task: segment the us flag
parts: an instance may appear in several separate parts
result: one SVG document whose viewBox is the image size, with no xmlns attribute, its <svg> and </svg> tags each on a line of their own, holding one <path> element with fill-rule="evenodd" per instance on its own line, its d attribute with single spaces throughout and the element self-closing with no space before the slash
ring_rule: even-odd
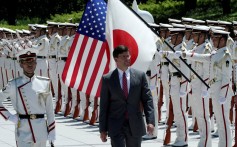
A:
<svg viewBox="0 0 237 147">
<path fill-rule="evenodd" d="M 104 0 L 89 0 L 87 3 L 86 8 L 83 15 L 73 42 L 69 52 L 68 56 L 62 75 L 62 79 L 66 85 L 67 85 L 85 93 L 94 96 L 99 97 L 100 91 L 101 79 L 102 75 L 109 71 L 109 50 L 105 34 L 105 27 L 107 6 Z"/>
</svg>

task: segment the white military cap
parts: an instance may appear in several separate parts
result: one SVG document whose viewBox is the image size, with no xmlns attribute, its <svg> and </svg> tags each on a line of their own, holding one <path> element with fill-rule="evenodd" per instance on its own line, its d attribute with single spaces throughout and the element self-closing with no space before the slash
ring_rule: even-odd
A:
<svg viewBox="0 0 237 147">
<path fill-rule="evenodd" d="M 47 22 L 47 27 L 58 27 L 59 24 L 57 22 L 47 21 L 46 24 Z"/>
<path fill-rule="evenodd" d="M 210 28 L 211 27 L 200 25 L 195 25 L 197 26 L 193 26 L 193 28 L 192 32 L 195 33 L 208 32 L 209 32 Z"/>
<path fill-rule="evenodd" d="M 173 26 L 169 24 L 159 23 L 161 29 L 162 28 L 173 28 Z"/>
<path fill-rule="evenodd" d="M 230 33 L 230 32 L 225 31 L 221 30 L 217 30 L 213 29 L 211 30 L 212 32 L 212 36 L 218 37 L 222 37 L 223 36 L 228 37 Z"/>
<path fill-rule="evenodd" d="M 28 24 L 29 28 L 32 30 L 36 30 L 36 26 L 35 28 L 36 24 Z"/>
<path fill-rule="evenodd" d="M 67 28 L 72 27 L 76 27 L 76 24 L 72 23 L 65 23 L 65 24 Z"/>
<path fill-rule="evenodd" d="M 23 30 L 25 29 L 21 30 L 24 32 L 22 33 L 28 34 L 32 33 L 28 30 Z"/>
<path fill-rule="evenodd" d="M 19 61 L 24 60 L 26 60 L 32 58 L 36 58 L 37 54 L 38 54 L 38 50 L 33 48 L 26 48 L 28 49 L 23 49 L 19 51 L 16 55 L 16 56 Z"/>
<path fill-rule="evenodd" d="M 151 27 L 158 28 L 161 26 L 155 23 L 148 23 Z"/>
<path fill-rule="evenodd" d="M 17 34 L 18 33 L 21 33 L 22 35 L 23 31 L 21 30 L 16 29 Z"/>
<path fill-rule="evenodd" d="M 231 22 L 218 20 L 218 25 L 221 26 L 229 26 L 233 24 Z"/>
<path fill-rule="evenodd" d="M 168 28 L 169 32 L 170 30 L 170 35 L 175 35 L 180 33 L 184 33 L 185 32 L 185 28 Z"/>
<path fill-rule="evenodd" d="M 218 21 L 212 20 L 206 20 L 206 22 L 208 26 L 211 25 L 218 25 Z"/>
<path fill-rule="evenodd" d="M 173 23 L 171 25 L 175 28 L 185 28 L 185 25 L 181 24 Z"/>
<path fill-rule="evenodd" d="M 205 24 L 205 21 L 201 20 L 198 20 L 194 19 L 192 23 L 194 24 L 198 24 L 202 25 Z"/>
<path fill-rule="evenodd" d="M 219 26 L 210 26 L 209 25 L 210 29 L 220 30 L 224 30 L 226 28 Z"/>
<path fill-rule="evenodd" d="M 237 26 L 237 21 L 233 21 L 232 24 L 233 22 L 233 26 Z"/>
<path fill-rule="evenodd" d="M 58 23 L 58 28 L 62 28 L 66 27 L 67 23 L 65 22 L 63 23 Z"/>
<path fill-rule="evenodd" d="M 48 27 L 45 25 L 39 24 L 35 24 L 37 25 L 33 26 L 39 29 L 46 29 Z"/>
<path fill-rule="evenodd" d="M 176 19 L 168 18 L 169 23 L 181 23 L 183 21 Z"/>
<path fill-rule="evenodd" d="M 193 25 L 185 25 L 186 32 L 187 31 L 192 31 L 193 27 Z"/>
<path fill-rule="evenodd" d="M 192 21 L 196 19 L 191 18 L 187 18 L 183 17 L 181 18 L 182 22 L 182 23 L 187 24 L 187 23 L 191 23 L 194 22 Z"/>
<path fill-rule="evenodd" d="M 7 28 L 3 28 L 3 32 L 8 33 L 16 33 L 16 32 L 12 30 Z"/>
</svg>

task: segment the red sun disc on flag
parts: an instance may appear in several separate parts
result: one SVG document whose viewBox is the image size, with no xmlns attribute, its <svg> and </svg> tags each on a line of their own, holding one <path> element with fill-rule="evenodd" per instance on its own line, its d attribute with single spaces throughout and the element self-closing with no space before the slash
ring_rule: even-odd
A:
<svg viewBox="0 0 237 147">
<path fill-rule="evenodd" d="M 127 32 L 123 30 L 121 30 L 115 29 L 117 30 L 113 30 L 113 36 L 114 44 L 114 48 L 118 46 L 118 45 L 122 45 L 127 46 L 130 52 L 131 56 L 131 65 L 133 65 L 136 60 L 138 56 L 138 46 L 134 38 Z"/>
</svg>

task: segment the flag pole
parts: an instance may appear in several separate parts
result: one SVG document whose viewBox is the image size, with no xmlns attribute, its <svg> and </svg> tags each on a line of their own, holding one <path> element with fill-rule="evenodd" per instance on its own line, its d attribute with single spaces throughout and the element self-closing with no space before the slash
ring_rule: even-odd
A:
<svg viewBox="0 0 237 147">
<path fill-rule="evenodd" d="M 128 9 L 136 15 L 139 19 L 145 23 L 148 28 L 159 37 L 162 38 L 159 33 L 158 33 L 154 30 L 151 28 L 151 26 L 140 16 L 131 8 L 121 1 Z M 202 82 L 203 83 L 204 83 L 207 88 L 210 88 L 208 84 L 194 71 L 182 57 L 179 57 L 180 60 L 195 74 Z M 190 82 L 190 79 L 187 78 L 173 63 L 166 57 L 164 58 L 180 73 L 186 80 Z M 166 40 L 164 40 L 165 44 L 174 52 L 175 52 L 174 48 L 169 45 Z M 159 51 L 159 49 L 156 50 Z"/>
</svg>

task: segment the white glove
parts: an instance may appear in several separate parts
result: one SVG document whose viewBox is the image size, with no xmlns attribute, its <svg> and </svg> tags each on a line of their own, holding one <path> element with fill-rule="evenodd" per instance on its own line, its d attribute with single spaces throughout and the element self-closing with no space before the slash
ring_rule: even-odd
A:
<svg viewBox="0 0 237 147">
<path fill-rule="evenodd" d="M 201 95 L 203 98 L 207 98 L 208 96 L 208 91 L 207 90 L 203 90 L 201 94 Z"/>
<path fill-rule="evenodd" d="M 219 102 L 220 104 L 224 104 L 226 102 L 226 98 L 225 97 L 221 97 L 220 99 L 219 97 Z"/>
<path fill-rule="evenodd" d="M 10 115 L 8 119 L 10 121 L 14 123 L 15 124 L 19 123 L 18 122 L 18 115 L 16 114 L 14 115 Z"/>
<path fill-rule="evenodd" d="M 180 97 L 182 98 L 186 96 L 186 92 L 182 91 L 180 91 Z"/>
</svg>

